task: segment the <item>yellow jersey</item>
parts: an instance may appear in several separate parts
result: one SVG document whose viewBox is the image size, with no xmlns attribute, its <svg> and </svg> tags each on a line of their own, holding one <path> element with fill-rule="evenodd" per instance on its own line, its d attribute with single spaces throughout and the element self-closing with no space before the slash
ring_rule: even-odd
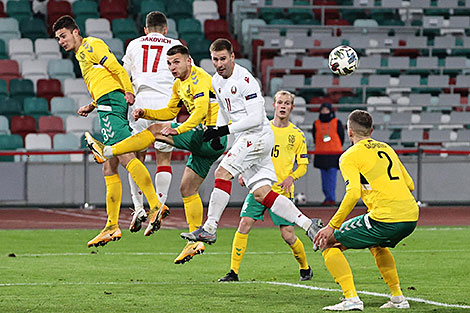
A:
<svg viewBox="0 0 470 313">
<path fill-rule="evenodd" d="M 144 118 L 148 119 L 165 120 L 171 120 L 175 118 L 184 104 L 190 116 L 186 121 L 176 128 L 178 134 L 186 132 L 194 128 L 198 125 L 205 122 L 206 126 L 215 126 L 219 107 L 215 95 L 211 82 L 212 78 L 206 71 L 199 67 L 193 65 L 189 77 L 185 80 L 176 79 L 173 85 L 172 94 L 167 107 L 159 110 L 145 109 Z"/>
<path fill-rule="evenodd" d="M 419 208 L 411 192 L 414 190 L 414 184 L 412 179 L 401 162 L 396 153 L 388 144 L 370 138 L 359 141 L 340 156 L 340 169 L 346 185 L 346 193 L 338 210 L 329 223 L 331 227 L 338 229 L 361 197 L 368 209 L 369 215 L 374 220 L 387 223 L 417 221 L 419 214 Z"/>
<path fill-rule="evenodd" d="M 114 55 L 106 44 L 100 39 L 92 37 L 88 37 L 83 39 L 82 43 L 75 56 L 79 63 L 83 78 L 92 98 L 95 104 L 100 97 L 110 92 L 117 90 L 121 90 L 124 92 L 134 93 L 130 79 L 127 72 L 119 63 Z"/>
<path fill-rule="evenodd" d="M 294 163 L 297 162 L 297 166 L 309 164 L 307 152 L 306 139 L 303 131 L 290 122 L 288 127 L 278 127 L 274 126 L 272 121 L 270 122 L 275 138 L 275 144 L 272 150 L 271 155 L 276 174 L 278 181 L 277 183 L 273 185 L 272 190 L 289 198 L 293 198 L 294 190 L 294 185 L 292 185 L 290 194 L 285 191 L 282 191 L 280 186 L 277 185 L 285 180 L 288 176 L 292 176 L 296 180 L 306 173 L 306 165 L 304 171 L 300 175 L 296 170 L 297 178 L 293 171 Z"/>
</svg>

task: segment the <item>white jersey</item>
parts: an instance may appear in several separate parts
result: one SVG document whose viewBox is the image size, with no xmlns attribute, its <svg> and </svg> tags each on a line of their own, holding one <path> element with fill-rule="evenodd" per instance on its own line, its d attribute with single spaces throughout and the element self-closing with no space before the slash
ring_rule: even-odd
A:
<svg viewBox="0 0 470 313">
<path fill-rule="evenodd" d="M 274 144 L 274 137 L 272 129 L 266 115 L 263 97 L 258 83 L 249 71 L 239 65 L 235 65 L 232 75 L 226 79 L 217 74 L 213 75 L 212 85 L 219 101 L 219 112 L 217 122 L 217 126 L 226 125 L 231 119 L 232 123 L 229 127 L 229 132 L 235 135 L 235 142 L 219 165 L 225 169 L 235 178 L 239 173 L 243 176 L 246 186 L 253 190 L 265 185 L 270 185 L 278 180 L 277 179 L 270 154 Z"/>
<path fill-rule="evenodd" d="M 266 116 L 264 100 L 258 83 L 249 71 L 239 65 L 235 64 L 232 75 L 226 80 L 217 73 L 213 76 L 212 83 L 213 88 L 217 96 L 219 104 L 219 112 L 217 125 L 227 125 L 231 119 L 232 123 L 229 127 L 230 133 L 234 133 L 236 137 L 243 132 L 262 132 L 264 128 L 269 127 L 270 129 L 269 121 Z"/>
<path fill-rule="evenodd" d="M 139 90 L 146 89 L 153 90 L 169 97 L 171 96 L 174 78 L 169 69 L 167 63 L 167 52 L 171 47 L 182 44 L 179 40 L 168 38 L 161 34 L 153 32 L 135 39 L 130 42 L 123 57 L 124 67 L 130 74 L 135 92 L 139 94 Z"/>
</svg>

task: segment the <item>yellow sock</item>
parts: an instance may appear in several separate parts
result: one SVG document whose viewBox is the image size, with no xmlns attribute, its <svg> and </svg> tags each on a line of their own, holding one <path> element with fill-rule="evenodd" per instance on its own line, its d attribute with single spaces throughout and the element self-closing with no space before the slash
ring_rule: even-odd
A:
<svg viewBox="0 0 470 313">
<path fill-rule="evenodd" d="M 336 283 L 340 285 L 343 292 L 345 298 L 352 298 L 357 296 L 356 289 L 353 280 L 353 275 L 349 265 L 346 259 L 343 254 L 339 248 L 327 248 L 322 254 L 324 258 L 326 266 L 330 273 L 333 277 Z"/>
<path fill-rule="evenodd" d="M 183 197 L 184 207 L 187 222 L 189 227 L 189 231 L 191 232 L 197 229 L 202 225 L 203 215 L 203 205 L 200 197 L 198 193 L 195 194 L 188 197 Z"/>
<path fill-rule="evenodd" d="M 296 242 L 292 245 L 290 245 L 290 247 L 295 258 L 299 264 L 301 270 L 302 269 L 308 269 L 309 265 L 308 264 L 306 255 L 303 243 L 297 238 Z"/>
<path fill-rule="evenodd" d="M 157 196 L 152 180 L 148 171 L 141 161 L 136 158 L 134 158 L 127 164 L 126 168 L 131 175 L 135 182 L 139 188 L 144 194 L 149 204 L 150 208 L 157 206 L 159 209 L 162 205 Z"/>
<path fill-rule="evenodd" d="M 155 138 L 153 134 L 149 130 L 145 129 L 143 131 L 125 139 L 118 143 L 111 146 L 111 149 L 114 156 L 119 155 L 125 154 L 131 152 L 141 151 L 147 148 L 155 142 Z"/>
<path fill-rule="evenodd" d="M 402 291 L 400 287 L 400 283 L 397 271 L 395 262 L 393 256 L 388 248 L 375 247 L 369 249 L 372 254 L 375 258 L 376 264 L 384 280 L 389 287 L 391 292 L 391 296 L 398 296 L 402 295 Z"/>
<path fill-rule="evenodd" d="M 235 234 L 233 241 L 232 247 L 231 262 L 231 269 L 237 274 L 238 274 L 241 262 L 243 258 L 247 246 L 248 234 L 244 234 L 240 233 L 237 231 Z"/>
<path fill-rule="evenodd" d="M 122 187 L 120 178 L 118 174 L 115 174 L 110 176 L 105 176 L 106 190 L 106 208 L 108 217 L 106 227 L 116 225 L 118 224 L 120 209 L 122 194 Z"/>
</svg>

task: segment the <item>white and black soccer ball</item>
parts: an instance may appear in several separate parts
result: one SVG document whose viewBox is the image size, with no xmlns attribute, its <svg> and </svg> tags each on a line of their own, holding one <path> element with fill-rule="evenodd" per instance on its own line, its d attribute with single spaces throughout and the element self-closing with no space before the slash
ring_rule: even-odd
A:
<svg viewBox="0 0 470 313">
<path fill-rule="evenodd" d="M 337 75 L 344 76 L 352 74 L 357 68 L 359 63 L 359 59 L 357 54 L 354 49 L 346 45 L 342 45 L 335 48 L 330 52 L 329 57 L 329 66 L 332 72 Z"/>
<path fill-rule="evenodd" d="M 305 205 L 307 202 L 307 198 L 305 194 L 303 193 L 297 193 L 294 197 L 294 201 L 296 205 Z"/>
</svg>

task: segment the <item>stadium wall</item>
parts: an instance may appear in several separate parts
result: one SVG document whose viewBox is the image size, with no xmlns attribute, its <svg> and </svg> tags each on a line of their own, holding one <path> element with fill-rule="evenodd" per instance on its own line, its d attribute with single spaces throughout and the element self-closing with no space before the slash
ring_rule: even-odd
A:
<svg viewBox="0 0 470 313">
<path fill-rule="evenodd" d="M 37 206 L 60 207 L 78 207 L 85 202 L 85 187 L 84 167 L 82 163 L 23 163 L 0 163 L 0 206 Z M 470 185 L 470 169 L 467 158 L 451 162 L 435 157 L 424 160 L 422 164 L 421 193 L 421 201 L 431 203 L 447 203 L 470 204 L 470 195 L 468 189 Z M 321 183 L 320 172 L 310 164 L 306 175 L 296 182 L 296 193 L 302 192 L 306 194 L 308 203 L 312 205 L 320 203 L 325 199 L 321 190 Z M 90 163 L 89 172 L 89 203 L 99 206 L 104 206 L 105 200 L 105 187 L 100 165 Z M 174 206 L 183 206 L 179 190 L 180 179 L 186 165 L 182 162 L 174 162 L 172 166 L 173 172 L 173 179 L 170 189 L 167 204 Z M 230 205 L 237 206 L 242 203 L 247 193 L 247 189 L 240 186 L 234 180 Z M 213 187 L 215 166 L 200 189 L 202 200 L 207 204 Z M 123 182 L 123 207 L 130 206 L 131 202 L 127 172 L 120 167 L 120 175 Z M 417 185 L 417 176 L 418 166 L 415 158 L 405 159 L 404 163 Z M 340 173 L 338 173 L 337 188 L 337 201 L 341 200 L 344 193 L 344 184 Z M 155 165 L 148 162 L 147 166 L 152 176 L 155 172 Z M 417 189 L 414 194 L 417 198 Z"/>
</svg>

